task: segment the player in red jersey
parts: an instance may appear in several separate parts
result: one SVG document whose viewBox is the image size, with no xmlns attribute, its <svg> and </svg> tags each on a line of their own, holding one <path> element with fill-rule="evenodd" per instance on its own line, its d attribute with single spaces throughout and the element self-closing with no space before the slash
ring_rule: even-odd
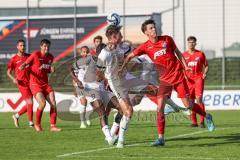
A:
<svg viewBox="0 0 240 160">
<path fill-rule="evenodd" d="M 36 112 L 36 122 L 34 126 L 36 131 L 38 132 L 42 131 L 41 122 L 42 114 L 44 109 L 46 105 L 47 100 L 50 105 L 50 122 L 51 126 L 50 131 L 57 132 L 62 130 L 56 127 L 56 119 L 57 113 L 56 108 L 56 104 L 54 91 L 48 82 L 48 74 L 54 71 L 54 69 L 51 65 L 53 61 L 53 55 L 49 53 L 50 45 L 50 41 L 46 39 L 43 39 L 40 44 L 40 51 L 37 51 L 31 54 L 31 55 L 20 67 L 20 69 L 24 69 L 27 65 L 30 65 L 30 88 L 32 93 L 37 101 L 39 105 Z"/>
<path fill-rule="evenodd" d="M 33 105 L 32 94 L 29 87 L 29 69 L 30 68 L 26 67 L 26 70 L 23 71 L 19 70 L 19 66 L 23 63 L 25 62 L 25 61 L 30 55 L 25 53 L 25 41 L 23 40 L 18 40 L 17 43 L 17 49 L 18 51 L 16 55 L 12 57 L 8 64 L 8 68 L 7 73 L 8 77 L 13 81 L 13 83 L 17 84 L 19 90 L 22 96 L 22 97 L 26 103 L 27 104 L 23 106 L 19 112 L 12 116 L 14 123 L 16 127 L 19 127 L 19 117 L 23 114 L 27 112 L 28 112 L 28 116 L 29 124 L 30 127 L 33 127 Z M 14 70 L 15 76 L 12 75 L 12 73 Z"/>
<path fill-rule="evenodd" d="M 172 38 L 168 36 L 158 36 L 156 31 L 155 22 L 152 20 L 146 20 L 142 25 L 141 29 L 143 33 L 147 36 L 149 40 L 139 46 L 133 52 L 128 55 L 124 61 L 124 63 L 119 71 L 120 75 L 126 65 L 133 57 L 142 55 L 143 54 L 147 54 L 155 64 L 158 71 L 160 75 L 159 80 L 160 80 L 158 96 L 157 119 L 158 139 L 151 144 L 154 146 L 160 146 L 165 144 L 164 137 L 165 121 L 164 112 L 165 102 L 168 96 L 171 92 L 173 88 L 175 89 L 178 94 L 178 96 L 182 101 L 186 108 L 188 108 L 203 116 L 207 119 L 207 124 L 209 132 L 215 129 L 211 115 L 206 113 L 199 105 L 195 103 L 191 103 L 189 96 L 189 92 L 186 80 L 184 76 L 183 70 L 190 70 L 185 61 L 181 53 L 176 46 Z"/>
<path fill-rule="evenodd" d="M 90 53 L 92 56 L 96 56 L 96 49 L 99 44 L 102 44 L 102 38 L 103 40 L 102 36 L 98 35 L 99 36 L 94 37 L 93 41 L 94 45 L 94 47 L 95 48 L 91 49 Z"/>
<path fill-rule="evenodd" d="M 196 37 L 192 36 L 191 36 L 187 38 L 188 44 L 188 50 L 183 53 L 183 55 L 185 59 L 187 64 L 192 70 L 191 72 L 187 71 L 186 73 L 188 81 L 187 80 L 190 92 L 190 97 L 194 103 L 195 99 L 196 101 L 196 102 L 204 111 L 205 109 L 205 107 L 202 101 L 203 92 L 204 86 L 204 79 L 206 78 L 206 74 L 208 70 L 208 64 L 204 53 L 201 51 L 195 49 L 196 45 L 196 41 L 197 41 Z M 197 127 L 198 125 L 197 123 L 196 112 L 192 111 L 192 127 Z M 201 128 L 205 128 L 204 121 L 204 117 L 200 115 L 200 126 Z"/>
</svg>

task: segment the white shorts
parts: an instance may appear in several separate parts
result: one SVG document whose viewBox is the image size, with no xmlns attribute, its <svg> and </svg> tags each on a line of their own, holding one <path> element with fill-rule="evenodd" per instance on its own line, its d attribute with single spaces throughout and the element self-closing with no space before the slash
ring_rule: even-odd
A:
<svg viewBox="0 0 240 160">
<path fill-rule="evenodd" d="M 108 80 L 108 83 L 113 93 L 117 98 L 118 100 L 123 99 L 127 99 L 129 98 L 128 93 L 131 90 L 136 90 L 140 91 L 145 88 L 148 84 L 147 82 L 141 79 L 137 78 L 132 78 L 132 79 L 112 80 Z"/>
</svg>

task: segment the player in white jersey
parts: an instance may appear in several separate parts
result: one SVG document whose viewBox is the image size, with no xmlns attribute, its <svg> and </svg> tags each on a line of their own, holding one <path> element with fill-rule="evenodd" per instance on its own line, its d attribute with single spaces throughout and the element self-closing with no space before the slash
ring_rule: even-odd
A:
<svg viewBox="0 0 240 160">
<path fill-rule="evenodd" d="M 118 73 L 119 68 L 120 69 L 121 65 L 123 62 L 125 54 L 131 47 L 122 43 L 122 35 L 120 31 L 121 27 L 117 26 L 110 25 L 107 29 L 106 32 L 106 36 L 108 39 L 108 45 L 103 49 L 102 50 L 98 57 L 98 61 L 97 64 L 98 70 L 97 75 L 101 77 L 103 72 L 105 77 L 106 78 L 111 89 L 114 94 L 117 98 L 119 102 L 121 109 L 123 113 L 123 116 L 120 123 L 119 136 L 117 147 L 118 148 L 123 148 L 125 139 L 124 136 L 126 131 L 128 127 L 128 124 L 131 118 L 133 113 L 133 109 L 131 103 L 130 104 L 128 93 L 130 88 L 136 86 L 141 86 L 144 88 L 148 85 L 145 81 L 138 79 L 133 79 L 127 80 L 125 77 L 126 71 L 124 71 L 123 76 L 119 76 Z"/>
<path fill-rule="evenodd" d="M 89 51 L 89 50 L 80 55 L 82 56 L 76 60 L 73 64 L 71 68 L 71 75 L 78 87 L 77 92 L 80 97 L 81 102 L 85 102 L 81 104 L 87 104 L 87 98 L 85 97 L 89 97 L 88 99 L 93 107 L 94 111 L 98 113 L 100 119 L 100 123 L 106 140 L 107 140 L 109 144 L 113 144 L 113 139 L 110 133 L 110 131 L 108 127 L 107 116 L 105 113 L 105 110 L 100 95 L 100 89 L 101 85 L 96 80 L 96 63 L 91 55 L 85 54 L 90 52 Z M 78 76 L 75 75 L 73 71 L 77 69 L 78 69 Z M 87 46 L 83 46 L 82 48 L 88 48 Z"/>
</svg>

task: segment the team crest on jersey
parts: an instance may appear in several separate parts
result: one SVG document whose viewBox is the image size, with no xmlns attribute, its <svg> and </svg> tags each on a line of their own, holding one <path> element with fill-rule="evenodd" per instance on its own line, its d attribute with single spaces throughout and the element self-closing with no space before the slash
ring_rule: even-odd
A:
<svg viewBox="0 0 240 160">
<path fill-rule="evenodd" d="M 199 57 L 197 57 L 196 56 L 195 61 L 198 61 L 199 59 Z"/>
<path fill-rule="evenodd" d="M 21 60 L 20 60 L 16 62 L 17 64 L 21 62 Z"/>
<path fill-rule="evenodd" d="M 167 43 L 165 41 L 163 44 L 163 48 L 166 48 L 167 47 Z"/>
</svg>

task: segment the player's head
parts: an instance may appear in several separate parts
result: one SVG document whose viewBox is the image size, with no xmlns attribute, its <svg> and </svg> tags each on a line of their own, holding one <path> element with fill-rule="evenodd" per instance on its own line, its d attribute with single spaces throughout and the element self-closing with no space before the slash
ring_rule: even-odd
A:
<svg viewBox="0 0 240 160">
<path fill-rule="evenodd" d="M 153 38 L 157 37 L 157 32 L 156 28 L 155 21 L 151 19 L 147 19 L 149 20 L 144 21 L 142 24 L 141 28 L 142 32 L 148 36 L 149 37 L 153 37 Z"/>
<path fill-rule="evenodd" d="M 121 31 L 121 26 L 109 25 L 111 26 L 108 26 L 106 31 L 105 34 L 108 39 L 109 43 L 114 44 L 114 45 L 120 43 L 122 40 L 122 35 L 120 29 Z"/>
<path fill-rule="evenodd" d="M 82 46 L 79 51 L 79 55 L 82 57 L 86 57 L 89 53 L 90 51 L 88 46 Z"/>
<path fill-rule="evenodd" d="M 17 42 L 17 49 L 19 53 L 24 53 L 25 51 L 25 41 L 23 39 L 19 39 Z"/>
<path fill-rule="evenodd" d="M 196 37 L 192 36 L 189 36 L 187 39 L 187 43 L 189 51 L 190 50 L 194 50 L 196 46 L 197 42 L 197 41 Z"/>
<path fill-rule="evenodd" d="M 42 54 L 46 54 L 49 53 L 51 42 L 47 39 L 42 39 L 40 43 L 40 49 Z"/>
<path fill-rule="evenodd" d="M 94 38 L 93 40 L 95 48 L 100 44 L 102 43 L 102 38 L 103 40 L 102 36 L 99 35 L 95 37 Z"/>
</svg>

